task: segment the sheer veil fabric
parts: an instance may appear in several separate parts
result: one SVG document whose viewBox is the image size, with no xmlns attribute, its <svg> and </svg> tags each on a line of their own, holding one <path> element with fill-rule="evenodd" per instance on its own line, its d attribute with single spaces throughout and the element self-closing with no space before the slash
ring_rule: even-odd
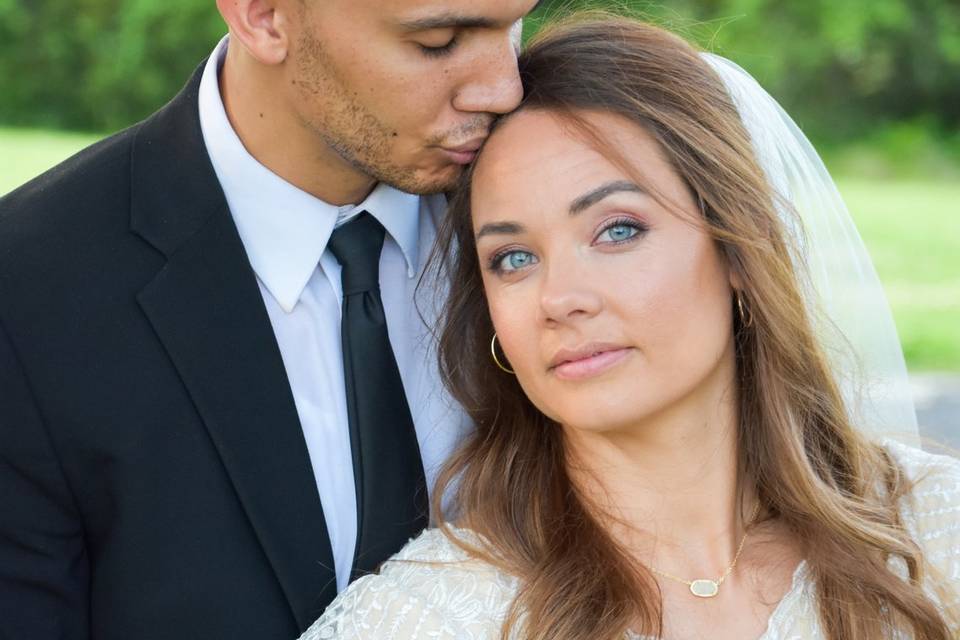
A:
<svg viewBox="0 0 960 640">
<path fill-rule="evenodd" d="M 777 196 L 777 207 L 798 248 L 794 260 L 799 272 L 805 276 L 805 295 L 820 341 L 829 356 L 854 424 L 872 436 L 892 438 L 914 446 L 919 444 L 918 428 L 905 362 L 890 308 L 867 251 L 840 194 L 817 152 L 789 115 L 748 73 L 730 60 L 706 52 L 702 56 L 723 81 L 750 136 L 759 161 Z"/>
</svg>

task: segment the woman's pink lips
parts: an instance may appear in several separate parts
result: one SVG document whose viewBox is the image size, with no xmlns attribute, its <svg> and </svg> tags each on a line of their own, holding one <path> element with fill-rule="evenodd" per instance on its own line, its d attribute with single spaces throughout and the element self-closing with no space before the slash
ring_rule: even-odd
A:
<svg viewBox="0 0 960 640">
<path fill-rule="evenodd" d="M 601 352 L 581 359 L 567 361 L 555 366 L 552 370 L 557 377 L 566 380 L 575 380 L 587 378 L 598 375 L 613 367 L 627 357 L 631 348 L 620 348 Z"/>
</svg>

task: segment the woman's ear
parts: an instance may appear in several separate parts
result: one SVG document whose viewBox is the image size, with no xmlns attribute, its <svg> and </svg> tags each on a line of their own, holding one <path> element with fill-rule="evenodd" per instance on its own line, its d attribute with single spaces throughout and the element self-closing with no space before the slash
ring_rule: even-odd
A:
<svg viewBox="0 0 960 640">
<path fill-rule="evenodd" d="M 284 11 L 277 0 L 217 0 L 217 7 L 228 26 L 232 42 L 238 42 L 258 61 L 267 65 L 281 64 L 286 58 L 289 48 L 290 36 L 288 29 L 290 24 Z"/>
<path fill-rule="evenodd" d="M 729 284 L 734 293 L 741 291 L 744 286 L 744 280 L 742 274 L 742 268 L 739 255 L 737 253 L 735 248 L 729 244 L 722 244 L 721 257 L 722 261 L 727 271 Z"/>
<path fill-rule="evenodd" d="M 731 265 L 728 268 L 729 278 L 728 276 L 730 287 L 736 292 L 743 290 L 744 283 L 739 271 Z"/>
</svg>

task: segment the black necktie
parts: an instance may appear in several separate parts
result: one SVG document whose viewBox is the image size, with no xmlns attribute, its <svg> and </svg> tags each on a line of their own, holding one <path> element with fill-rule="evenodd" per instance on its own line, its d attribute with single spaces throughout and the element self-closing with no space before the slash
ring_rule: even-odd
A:
<svg viewBox="0 0 960 640">
<path fill-rule="evenodd" d="M 428 503 L 426 483 L 414 426 L 389 338 L 379 285 L 379 263 L 385 230 L 373 216 L 365 212 L 333 232 L 328 246 L 342 267 L 343 299 L 341 329 L 345 383 L 358 509 L 358 533 L 351 580 L 373 571 L 428 524 Z"/>
</svg>

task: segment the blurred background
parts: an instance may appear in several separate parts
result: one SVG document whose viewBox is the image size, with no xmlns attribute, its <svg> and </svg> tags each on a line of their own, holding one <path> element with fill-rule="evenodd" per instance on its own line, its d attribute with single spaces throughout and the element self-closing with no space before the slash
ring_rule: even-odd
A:
<svg viewBox="0 0 960 640">
<path fill-rule="evenodd" d="M 747 69 L 782 103 L 817 146 L 838 183 L 873 258 L 891 304 L 911 374 L 923 433 L 960 449 L 960 2 L 956 0 L 676 0 L 662 1 L 546 0 L 523 25 L 526 38 L 546 19 L 571 8 L 594 6 L 625 11 L 672 29 L 708 50 L 728 57 Z M 0 196 L 95 140 L 138 121 L 170 99 L 226 30 L 211 0 L 0 0 Z"/>
</svg>

